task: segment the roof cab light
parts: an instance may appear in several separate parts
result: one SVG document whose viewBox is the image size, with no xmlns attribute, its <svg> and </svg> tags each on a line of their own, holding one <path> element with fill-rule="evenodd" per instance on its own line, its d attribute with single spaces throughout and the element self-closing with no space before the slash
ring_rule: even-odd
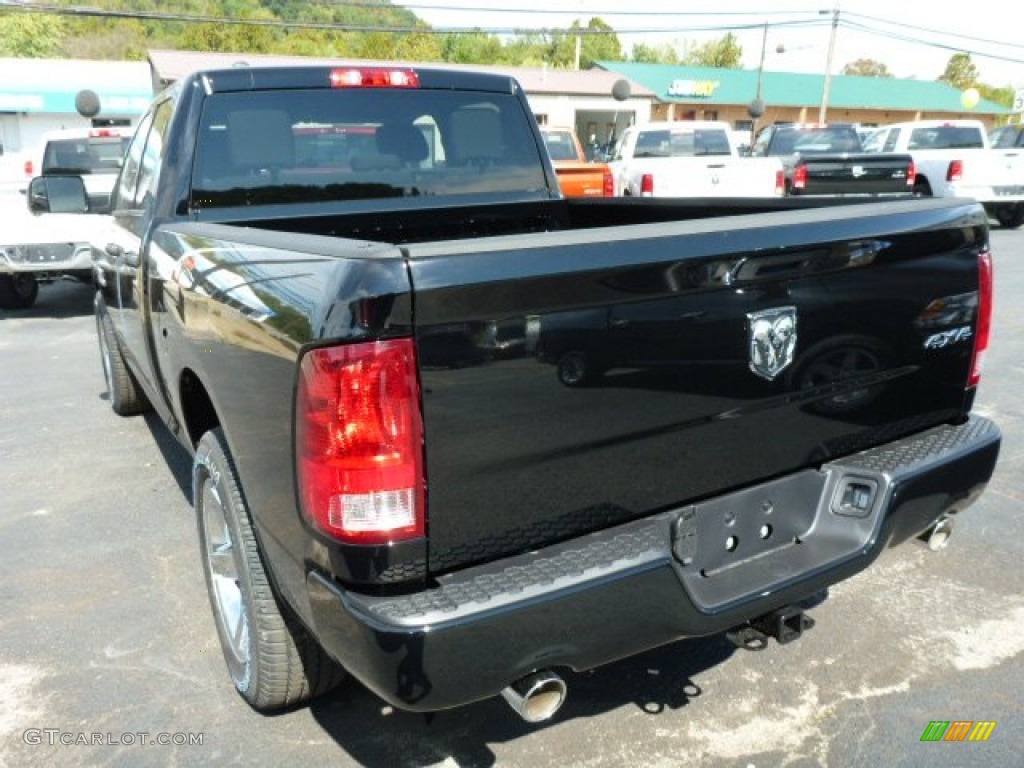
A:
<svg viewBox="0 0 1024 768">
<path fill-rule="evenodd" d="M 337 88 L 358 88 L 362 87 L 385 88 L 420 88 L 420 82 L 418 73 L 410 69 L 361 68 L 332 69 L 330 76 L 331 86 Z"/>
<path fill-rule="evenodd" d="M 425 478 L 422 454 L 423 431 L 416 360 L 412 339 L 397 339 L 315 349 L 304 356 L 300 368 L 296 407 L 296 455 L 299 496 L 304 517 L 319 531 L 346 544 L 384 545 L 425 535 Z"/>
<path fill-rule="evenodd" d="M 974 347 L 970 372 L 966 388 L 972 388 L 978 386 L 981 377 L 984 354 L 989 345 L 991 330 L 991 320 L 993 305 L 993 266 L 991 253 L 986 251 L 978 255 L 978 271 L 979 277 L 977 323 L 974 338 Z"/>
</svg>

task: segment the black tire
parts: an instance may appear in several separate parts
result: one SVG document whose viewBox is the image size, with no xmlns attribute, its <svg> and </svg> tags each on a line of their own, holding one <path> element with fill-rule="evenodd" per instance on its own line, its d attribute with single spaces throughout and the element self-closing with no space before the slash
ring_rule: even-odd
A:
<svg viewBox="0 0 1024 768">
<path fill-rule="evenodd" d="M 585 386 L 590 383 L 599 375 L 592 362 L 585 353 L 578 351 L 571 351 L 562 355 L 557 364 L 557 375 L 561 384 L 569 388 Z"/>
<path fill-rule="evenodd" d="M 193 492 L 203 567 L 215 623 L 230 677 L 240 695 L 257 711 L 269 712 L 301 704 L 336 687 L 346 678 L 343 669 L 333 662 L 276 595 L 267 574 L 232 457 L 220 428 L 205 433 L 197 447 L 193 467 Z"/>
<path fill-rule="evenodd" d="M 96 316 L 97 332 L 101 357 L 101 363 L 112 409 L 116 413 L 123 416 L 135 415 L 149 411 L 152 407 L 148 399 L 139 386 L 128 367 L 118 344 L 111 319 L 107 313 L 97 309 Z"/>
<path fill-rule="evenodd" d="M 1001 227 L 1009 229 L 1018 229 L 1024 222 L 1024 203 L 1017 203 L 1015 204 L 1001 204 L 995 207 L 994 214 Z"/>
<path fill-rule="evenodd" d="M 918 197 L 931 197 L 933 194 L 929 182 L 925 179 L 918 179 L 915 183 L 913 189 L 913 196 Z"/>
<path fill-rule="evenodd" d="M 32 308 L 38 295 L 38 283 L 32 274 L 24 273 L 0 275 L 0 309 L 16 310 Z"/>
</svg>

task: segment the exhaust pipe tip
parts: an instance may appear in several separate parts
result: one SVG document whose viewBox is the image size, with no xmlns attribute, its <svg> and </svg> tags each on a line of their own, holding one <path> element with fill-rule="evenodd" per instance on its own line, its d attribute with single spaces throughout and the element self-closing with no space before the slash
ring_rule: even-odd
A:
<svg viewBox="0 0 1024 768">
<path fill-rule="evenodd" d="M 946 547 L 951 536 L 954 526 L 954 521 L 952 517 L 944 516 L 937 520 L 930 530 L 926 534 L 927 538 L 926 541 L 928 549 L 933 552 L 938 552 Z"/>
<path fill-rule="evenodd" d="M 567 686 L 562 678 L 550 670 L 542 670 L 530 674 L 513 683 L 501 691 L 501 696 L 524 721 L 531 723 L 538 723 L 550 719 L 561 707 L 567 695 Z"/>
</svg>

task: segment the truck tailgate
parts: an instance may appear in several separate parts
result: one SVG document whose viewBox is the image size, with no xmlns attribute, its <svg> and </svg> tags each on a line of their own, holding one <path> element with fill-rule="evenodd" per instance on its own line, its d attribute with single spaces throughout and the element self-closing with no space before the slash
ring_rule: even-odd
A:
<svg viewBox="0 0 1024 768">
<path fill-rule="evenodd" d="M 910 195 L 914 188 L 908 184 L 908 172 L 911 159 L 909 155 L 868 154 L 829 156 L 808 155 L 802 159 L 807 168 L 806 192 L 814 194 L 857 194 L 874 195 L 883 194 Z"/>
<path fill-rule="evenodd" d="M 964 389 L 972 357 L 980 253 L 988 249 L 984 215 L 979 206 L 935 200 L 867 204 L 635 227 L 629 226 L 405 246 L 413 285 L 425 428 L 428 493 L 429 570 L 438 573 L 549 544 L 807 468 L 962 416 L 970 396 Z"/>
</svg>

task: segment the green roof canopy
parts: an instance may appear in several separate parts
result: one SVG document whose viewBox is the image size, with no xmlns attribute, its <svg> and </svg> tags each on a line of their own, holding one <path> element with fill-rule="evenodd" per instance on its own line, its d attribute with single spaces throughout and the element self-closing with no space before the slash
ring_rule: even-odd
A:
<svg viewBox="0 0 1024 768">
<path fill-rule="evenodd" d="M 756 97 L 758 74 L 756 70 L 602 61 L 597 66 L 620 75 L 651 90 L 662 102 L 719 105 L 746 104 Z M 916 110 L 935 112 L 967 112 L 961 101 L 961 91 L 943 82 L 840 75 L 832 75 L 828 107 L 842 109 Z M 762 98 L 769 106 L 816 107 L 821 103 L 825 75 L 786 73 L 763 71 Z M 1008 114 L 1010 109 L 983 99 L 970 112 L 978 114 L 999 115 Z"/>
</svg>

